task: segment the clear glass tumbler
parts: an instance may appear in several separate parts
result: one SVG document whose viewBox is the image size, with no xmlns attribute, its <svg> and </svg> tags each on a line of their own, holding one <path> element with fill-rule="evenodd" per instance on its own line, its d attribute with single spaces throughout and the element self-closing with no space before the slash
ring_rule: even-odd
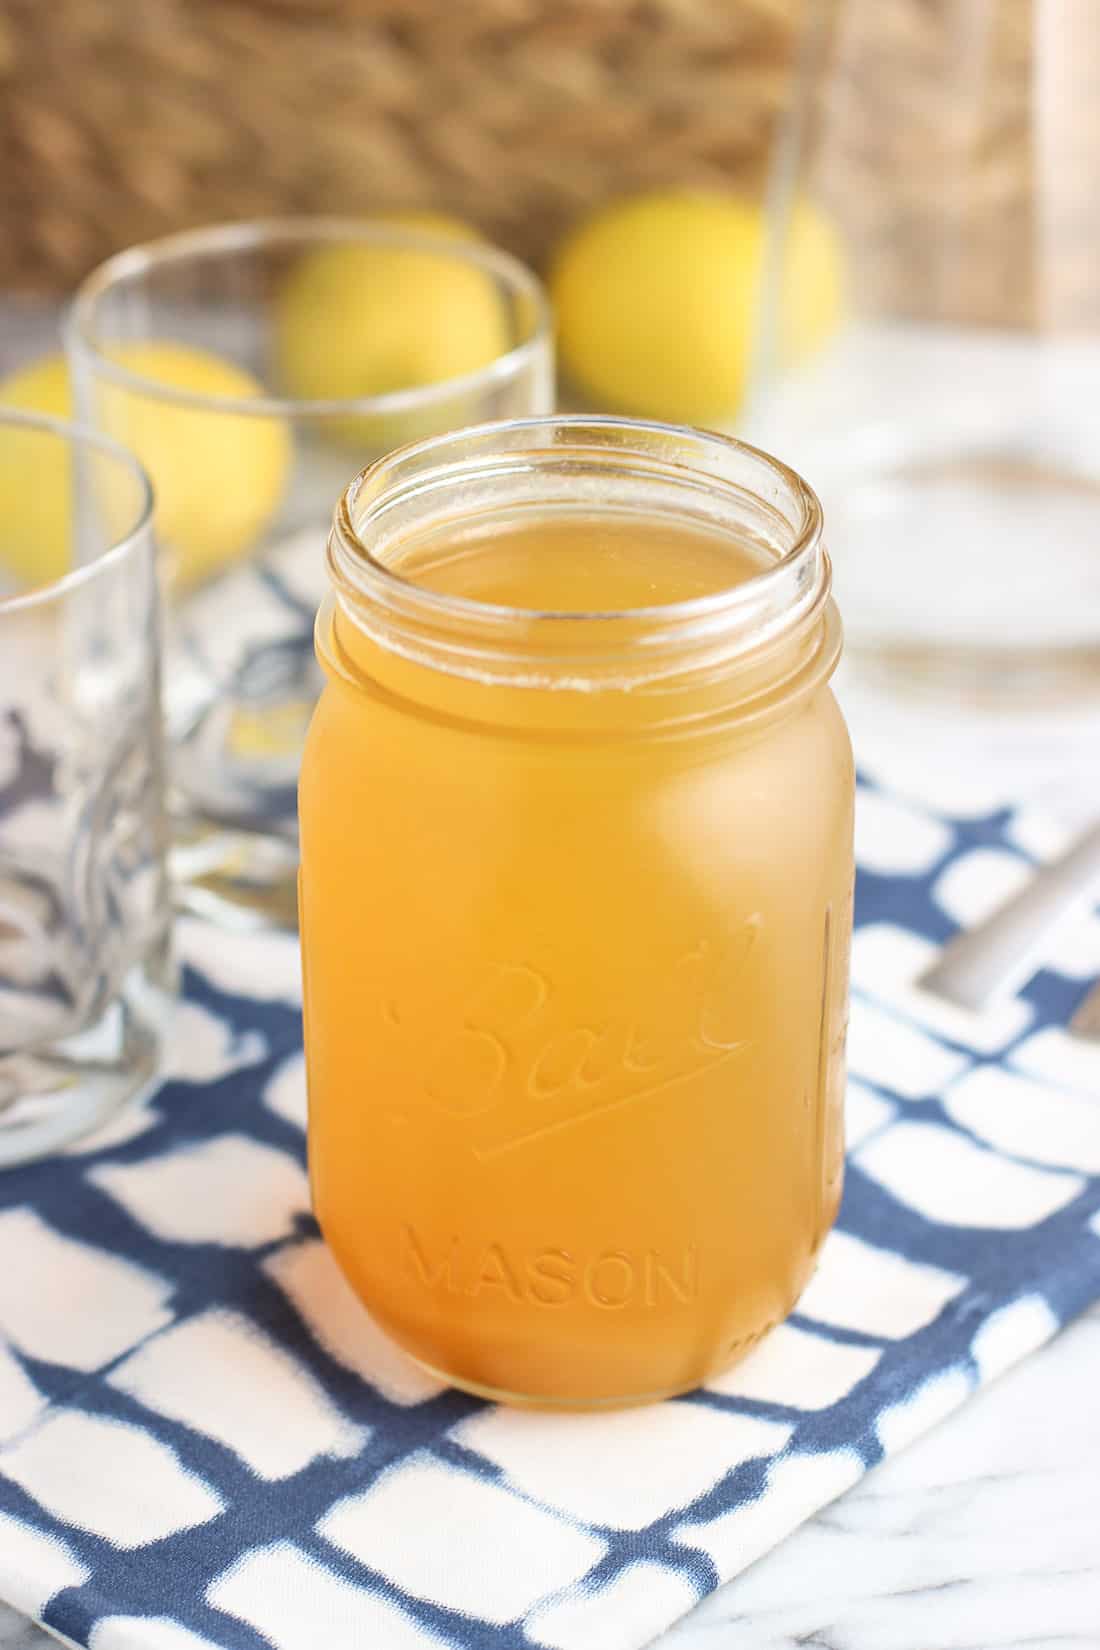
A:
<svg viewBox="0 0 1100 1650">
<path fill-rule="evenodd" d="M 1092 0 L 828 0 L 814 10 L 801 87 L 775 167 L 770 268 L 763 304 L 749 437 L 788 453 L 821 494 L 830 526 L 837 589 L 851 648 L 888 666 L 894 680 L 915 675 L 999 695 L 1086 689 L 1100 680 L 1100 196 L 1096 184 L 1097 99 L 1100 95 L 1100 7 Z M 846 313 L 823 349 L 809 354 L 799 340 L 814 302 L 811 280 L 778 276 L 814 208 L 824 214 L 845 276 Z"/>
<path fill-rule="evenodd" d="M 302 738 L 320 683 L 312 648 L 313 617 L 325 588 L 324 545 L 334 500 L 361 465 L 406 442 L 478 421 L 548 411 L 552 398 L 552 341 L 548 308 L 539 282 L 523 265 L 484 243 L 384 222 L 307 219 L 210 227 L 126 251 L 92 274 L 75 297 L 66 334 L 78 406 L 94 425 L 136 452 L 151 476 L 157 497 L 158 535 L 169 590 L 164 698 L 171 748 L 171 807 L 176 819 L 176 868 L 192 907 L 228 897 L 241 917 L 292 917 L 296 785 Z"/>
<path fill-rule="evenodd" d="M 173 992 L 159 698 L 159 609 L 150 488 L 138 464 L 121 449 L 72 425 L 15 413 L 0 413 L 0 1136 L 0 1166 L 36 1157 L 88 1131 L 154 1081 Z M 68 570 L 44 585 L 27 584 L 30 569 L 63 556 Z"/>
</svg>

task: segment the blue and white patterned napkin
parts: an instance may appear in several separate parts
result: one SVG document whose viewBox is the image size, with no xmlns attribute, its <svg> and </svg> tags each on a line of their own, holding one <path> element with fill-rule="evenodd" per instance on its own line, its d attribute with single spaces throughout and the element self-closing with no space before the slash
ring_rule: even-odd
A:
<svg viewBox="0 0 1100 1650">
<path fill-rule="evenodd" d="M 1100 1054 L 1060 1029 L 1100 963 L 1100 916 L 1081 923 L 1023 997 L 977 1020 L 922 999 L 910 982 L 957 922 L 972 920 L 1054 846 L 1036 822 L 1004 810 L 941 818 L 866 786 L 860 798 L 848 1184 L 839 1226 L 795 1315 L 738 1368 L 695 1394 L 648 1409 L 594 1416 L 515 1414 L 442 1389 L 407 1363 L 363 1315 L 328 1257 L 307 1212 L 297 960 L 293 943 L 183 926 L 186 980 L 167 1081 L 151 1105 L 55 1160 L 0 1175 L 0 1596 L 91 1650 L 634 1650 L 990 1378 L 1037 1346 L 1100 1293 Z"/>
</svg>

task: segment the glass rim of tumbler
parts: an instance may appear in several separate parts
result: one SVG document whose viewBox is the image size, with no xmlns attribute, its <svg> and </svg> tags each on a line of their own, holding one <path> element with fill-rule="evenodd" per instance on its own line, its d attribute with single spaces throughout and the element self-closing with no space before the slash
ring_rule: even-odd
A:
<svg viewBox="0 0 1100 1650">
<path fill-rule="evenodd" d="M 47 604 L 93 582 L 112 568 L 120 565 L 133 553 L 150 542 L 155 506 L 153 488 L 147 472 L 135 456 L 121 444 L 76 421 L 0 406 L 0 427 L 10 427 L 63 442 L 71 448 L 92 450 L 124 468 L 136 484 L 135 519 L 125 531 L 116 535 L 89 559 L 56 576 L 35 584 L 28 589 L 7 595 L 0 593 L 0 624 L 6 615 Z"/>
<path fill-rule="evenodd" d="M 387 416 L 417 411 L 462 394 L 475 393 L 518 376 L 552 344 L 553 326 L 549 296 L 539 276 L 518 258 L 487 241 L 460 238 L 404 226 L 384 218 L 305 215 L 231 221 L 178 232 L 132 246 L 109 257 L 89 273 L 73 293 L 63 324 L 64 341 L 71 355 L 92 365 L 96 373 L 135 393 L 213 414 L 302 420 L 340 416 Z M 376 395 L 312 399 L 289 396 L 221 396 L 179 389 L 162 380 L 124 367 L 105 353 L 96 336 L 95 318 L 100 301 L 112 291 L 164 265 L 255 252 L 277 245 L 307 251 L 320 245 L 352 243 L 442 255 L 465 268 L 475 268 L 532 304 L 529 334 L 480 369 Z"/>
<path fill-rule="evenodd" d="M 359 625 L 394 650 L 484 680 L 495 679 L 498 667 L 515 680 L 545 647 L 562 647 L 570 665 L 559 686 L 593 686 L 586 673 L 618 685 L 704 657 L 732 662 L 813 625 L 830 603 L 831 565 L 823 540 L 823 515 L 817 495 L 798 473 L 772 455 L 736 438 L 688 426 L 621 417 L 580 414 L 550 414 L 474 425 L 406 445 L 375 461 L 353 479 L 337 503 L 326 558 L 337 598 Z M 619 462 L 629 479 L 665 485 L 675 492 L 713 500 L 720 531 L 738 509 L 755 508 L 771 517 L 786 539 L 769 565 L 740 582 L 708 594 L 654 605 L 584 611 L 516 607 L 430 589 L 405 576 L 379 553 L 381 539 L 404 537 L 403 510 L 429 508 L 432 498 L 470 497 L 476 484 L 523 478 L 559 467 L 565 487 L 572 487 L 584 462 L 592 463 L 600 485 L 597 508 L 607 508 L 605 475 Z M 529 684 L 550 685 L 538 667 Z"/>
</svg>

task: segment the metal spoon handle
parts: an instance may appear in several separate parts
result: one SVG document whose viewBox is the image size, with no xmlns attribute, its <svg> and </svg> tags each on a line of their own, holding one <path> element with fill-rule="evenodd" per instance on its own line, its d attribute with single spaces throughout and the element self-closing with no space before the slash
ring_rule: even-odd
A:
<svg viewBox="0 0 1100 1650">
<path fill-rule="evenodd" d="M 1070 1021 L 1069 1030 L 1073 1035 L 1087 1040 L 1100 1042 L 1100 987 L 1094 985 L 1075 1011 Z"/>
<path fill-rule="evenodd" d="M 1081 836 L 1062 856 L 1042 867 L 1023 889 L 982 922 L 954 938 L 917 983 L 924 989 L 971 1010 L 980 1010 L 993 998 L 1006 995 L 1027 981 L 1038 968 L 1053 933 L 1067 917 L 1090 904 L 1100 889 L 1100 823 Z"/>
</svg>

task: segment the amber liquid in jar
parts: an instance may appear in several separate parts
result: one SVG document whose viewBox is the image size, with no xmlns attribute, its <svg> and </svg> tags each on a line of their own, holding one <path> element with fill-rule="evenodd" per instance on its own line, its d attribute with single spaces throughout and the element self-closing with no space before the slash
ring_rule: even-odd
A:
<svg viewBox="0 0 1100 1650">
<path fill-rule="evenodd" d="M 596 716 L 590 691 L 477 683 L 390 652 L 336 605 L 322 617 L 318 646 L 330 680 L 311 730 L 300 790 L 311 1174 L 317 1218 L 344 1272 L 376 1319 L 422 1363 L 469 1390 L 511 1400 L 576 1405 L 638 1401 L 690 1388 L 736 1359 L 790 1310 L 809 1277 L 841 1195 L 843 1059 L 851 889 L 851 759 L 842 720 L 825 683 L 746 721 L 737 712 L 748 687 L 713 672 L 668 694 L 639 683 Z M 390 559 L 391 570 L 425 590 L 535 613 L 603 614 L 700 598 L 754 578 L 768 557 L 747 539 L 626 512 L 577 509 L 484 516 L 407 540 Z M 786 667 L 774 656 L 748 673 L 757 690 Z"/>
</svg>

